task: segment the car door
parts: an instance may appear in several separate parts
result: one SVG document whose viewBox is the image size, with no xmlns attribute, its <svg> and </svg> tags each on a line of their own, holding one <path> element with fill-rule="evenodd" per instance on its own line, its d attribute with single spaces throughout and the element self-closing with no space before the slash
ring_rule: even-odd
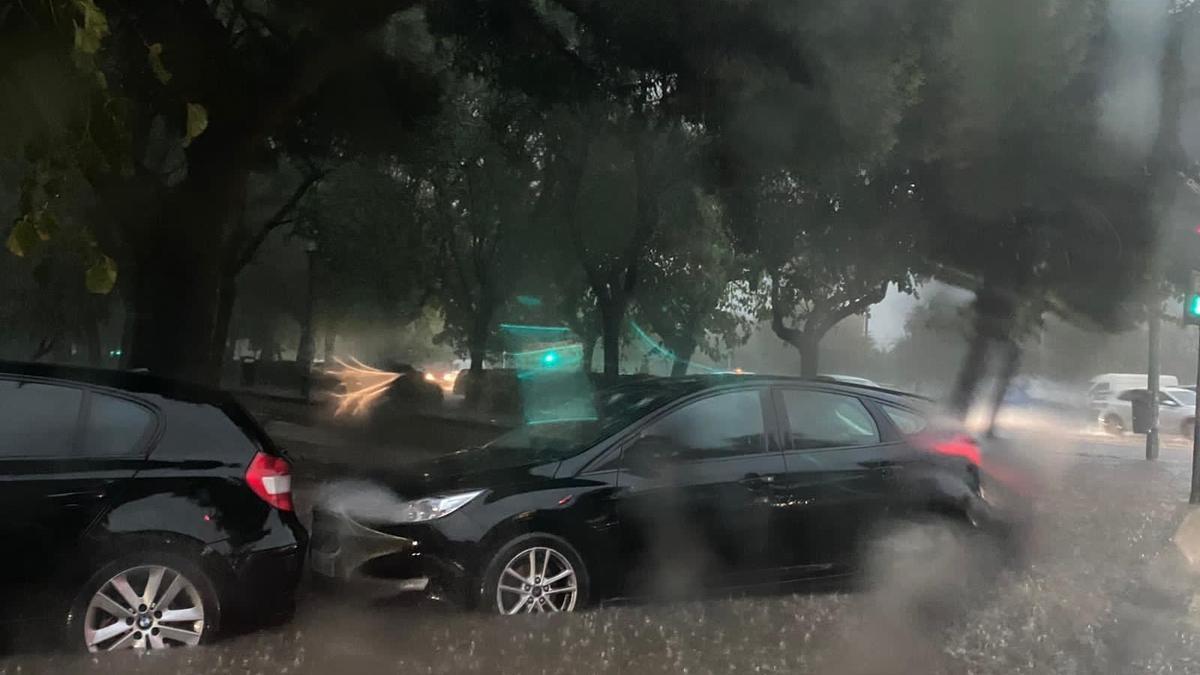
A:
<svg viewBox="0 0 1200 675">
<path fill-rule="evenodd" d="M 786 520 L 785 535 L 775 543 L 783 549 L 777 554 L 792 567 L 797 575 L 826 573 L 850 562 L 861 539 L 875 522 L 886 513 L 892 476 L 910 451 L 902 441 L 881 425 L 865 402 L 856 396 L 841 392 L 816 389 L 783 387 L 774 389 L 774 397 L 781 430 L 786 470 L 776 486 L 781 498 L 780 510 Z"/>
<path fill-rule="evenodd" d="M 1193 409 L 1184 405 L 1172 395 L 1160 390 L 1159 395 L 1159 430 L 1168 434 L 1181 434 L 1186 419 L 1190 418 Z"/>
<path fill-rule="evenodd" d="M 769 559 L 771 531 L 776 524 L 773 508 L 773 486 L 784 467 L 781 454 L 769 444 L 765 389 L 755 388 L 714 393 L 670 410 L 639 430 L 623 450 L 616 510 L 630 568 L 629 581 L 635 594 L 680 595 L 707 584 L 740 583 L 747 573 L 772 567 L 776 562 Z"/>
<path fill-rule="evenodd" d="M 0 538 L 7 554 L 0 556 L 0 583 L 5 597 L 13 599 L 14 612 L 6 618 L 26 619 L 61 609 L 60 596 L 68 590 L 63 580 L 79 572 L 72 564 L 79 561 L 79 538 L 101 513 L 106 494 L 121 479 L 134 475 L 140 458 L 129 454 L 137 450 L 129 442 L 128 419 L 113 419 L 113 410 L 128 412 L 130 405 L 143 414 L 133 422 L 140 425 L 139 440 L 145 433 L 149 412 L 130 402 L 63 383 L 0 378 L 0 514 Z"/>
</svg>

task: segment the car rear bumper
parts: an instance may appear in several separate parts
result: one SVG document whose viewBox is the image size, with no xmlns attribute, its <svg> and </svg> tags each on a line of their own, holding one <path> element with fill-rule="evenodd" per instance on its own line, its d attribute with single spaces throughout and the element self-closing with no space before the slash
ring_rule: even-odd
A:
<svg viewBox="0 0 1200 675">
<path fill-rule="evenodd" d="M 232 575 L 224 590 L 224 603 L 238 615 L 250 620 L 273 618 L 290 614 L 295 605 L 296 592 L 301 580 L 309 545 L 309 535 L 293 517 L 284 519 L 276 537 L 272 538 L 275 545 L 240 552 L 229 557 Z"/>
</svg>

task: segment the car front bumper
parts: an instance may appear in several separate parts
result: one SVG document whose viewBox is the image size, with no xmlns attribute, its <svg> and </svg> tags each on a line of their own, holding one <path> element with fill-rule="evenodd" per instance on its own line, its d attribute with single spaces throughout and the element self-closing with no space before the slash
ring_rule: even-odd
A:
<svg viewBox="0 0 1200 675">
<path fill-rule="evenodd" d="M 468 576 L 465 567 L 450 557 L 432 549 L 428 544 L 433 537 L 421 537 L 422 527 L 413 528 L 413 536 L 402 536 L 381 531 L 358 522 L 344 515 L 314 508 L 310 554 L 310 567 L 313 573 L 329 581 L 387 580 L 394 591 L 421 591 L 447 588 L 460 589 Z"/>
</svg>

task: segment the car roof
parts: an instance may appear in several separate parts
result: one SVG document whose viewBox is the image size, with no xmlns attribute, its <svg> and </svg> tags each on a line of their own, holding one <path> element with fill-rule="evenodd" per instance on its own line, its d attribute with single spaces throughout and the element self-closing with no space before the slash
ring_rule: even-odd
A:
<svg viewBox="0 0 1200 675">
<path fill-rule="evenodd" d="M 234 400 L 228 393 L 206 386 L 169 379 L 142 371 L 127 371 L 48 363 L 8 361 L 0 360 L 0 376 L 8 375 L 51 379 L 110 388 L 131 393 L 155 394 L 168 398 L 200 403 L 224 404 Z"/>
<path fill-rule="evenodd" d="M 684 391 L 697 391 L 741 384 L 776 385 L 809 385 L 832 390 L 839 390 L 854 394 L 866 394 L 880 399 L 903 403 L 924 402 L 931 402 L 933 399 L 916 394 L 879 386 L 834 380 L 821 376 L 810 378 L 784 375 L 717 373 L 704 375 L 692 375 L 680 377 L 649 377 L 616 385 L 619 388 L 678 388 Z"/>
</svg>

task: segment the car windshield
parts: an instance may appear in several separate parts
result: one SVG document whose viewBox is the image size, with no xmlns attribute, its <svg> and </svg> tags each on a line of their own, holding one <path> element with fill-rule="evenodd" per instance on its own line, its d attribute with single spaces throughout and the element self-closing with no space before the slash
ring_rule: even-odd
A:
<svg viewBox="0 0 1200 675">
<path fill-rule="evenodd" d="M 594 398 L 594 408 L 598 413 L 591 417 L 540 421 L 523 424 L 495 438 L 483 447 L 495 451 L 527 453 L 540 459 L 552 459 L 569 457 L 607 438 L 658 408 L 696 388 L 692 386 L 671 385 L 667 386 L 632 386 L 620 387 L 599 391 Z"/>
</svg>

